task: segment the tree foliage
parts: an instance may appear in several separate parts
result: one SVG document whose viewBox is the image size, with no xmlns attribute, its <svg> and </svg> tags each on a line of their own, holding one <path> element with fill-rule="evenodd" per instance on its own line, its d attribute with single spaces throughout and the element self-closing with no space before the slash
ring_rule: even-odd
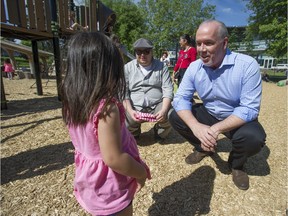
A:
<svg viewBox="0 0 288 216">
<path fill-rule="evenodd" d="M 240 42 L 242 39 L 243 38 L 240 30 L 238 29 L 240 28 L 233 28 L 229 35 L 229 49 L 233 50 L 237 50 L 239 48 Z"/>
<path fill-rule="evenodd" d="M 51 40 L 44 40 L 42 41 L 37 41 L 37 46 L 39 50 L 41 50 L 49 52 L 53 52 L 53 45 Z M 30 47 L 32 47 L 32 41 L 28 40 L 21 40 L 20 44 Z"/>
<path fill-rule="evenodd" d="M 142 10 L 143 15 L 146 19 L 147 32 L 146 34 L 154 43 L 156 45 L 164 47 L 169 48 L 178 42 L 180 36 L 184 34 L 195 35 L 197 28 L 202 21 L 208 19 L 214 18 L 213 15 L 215 11 L 215 6 L 208 4 L 204 5 L 203 0 L 156 0 L 141 0 L 138 5 Z"/>
<path fill-rule="evenodd" d="M 215 6 L 208 4 L 204 4 L 204 0 L 140 0 L 137 5 L 134 0 L 102 0 L 100 1 L 116 13 L 116 23 L 112 31 L 120 38 L 122 44 L 126 45 L 131 52 L 132 50 L 132 45 L 134 41 L 141 37 L 145 37 L 153 41 L 156 51 L 161 47 L 167 49 L 173 47 L 178 41 L 180 36 L 184 34 L 195 35 L 198 25 L 204 20 L 214 18 Z M 80 4 L 84 4 L 86 0 L 73 0 Z"/>
<path fill-rule="evenodd" d="M 247 35 L 246 39 L 250 40 L 253 38 L 257 38 L 262 39 L 267 41 L 268 46 L 267 53 L 274 57 L 283 57 L 287 56 L 287 0 L 250 0 L 247 5 L 248 9 L 254 12 L 249 18 L 249 25 L 247 28 Z"/>
<path fill-rule="evenodd" d="M 115 33 L 120 39 L 122 44 L 124 44 L 131 52 L 132 50 L 132 46 L 133 42 L 137 40 L 145 31 L 145 22 L 144 18 L 141 13 L 141 11 L 137 6 L 135 3 L 130 0 L 103 0 L 102 2 L 108 7 L 112 9 L 116 14 L 116 23 L 113 29 L 113 33 Z"/>
</svg>

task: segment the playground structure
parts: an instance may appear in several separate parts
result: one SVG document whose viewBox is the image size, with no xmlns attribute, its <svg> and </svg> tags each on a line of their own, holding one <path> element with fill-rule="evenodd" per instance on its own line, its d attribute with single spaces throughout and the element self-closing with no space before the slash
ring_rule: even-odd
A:
<svg viewBox="0 0 288 216">
<path fill-rule="evenodd" d="M 53 45 L 54 63 L 55 67 L 57 86 L 58 99 L 61 100 L 60 90 L 61 78 L 61 67 L 62 61 L 59 42 L 59 39 L 63 38 L 67 38 L 83 28 L 72 28 L 73 23 L 83 27 L 85 31 L 100 31 L 109 36 L 116 21 L 116 16 L 114 12 L 103 4 L 98 0 L 90 0 L 87 5 L 75 6 L 73 0 L 39 0 L 35 1 L 31 0 L 1 0 L 1 36 L 4 37 L 22 40 L 30 40 L 32 44 L 33 60 L 33 71 L 35 71 L 34 77 L 35 76 L 38 96 L 43 94 L 41 79 L 41 72 L 37 42 L 43 40 L 53 40 Z M 1 90 L 2 94 L 1 95 L 1 108 L 7 108 L 7 105 L 2 103 L 6 103 L 4 87 L 2 81 Z M 73 12 L 73 20 L 70 18 Z"/>
<path fill-rule="evenodd" d="M 25 54 L 29 63 L 29 70 L 31 71 L 30 74 L 35 74 L 35 72 L 33 62 L 33 53 L 31 47 L 20 44 L 15 43 L 7 40 L 2 40 L 0 41 L 1 47 L 1 49 L 5 50 L 11 60 L 11 62 L 16 73 L 18 72 L 16 71 L 22 71 L 26 69 L 24 68 L 20 68 L 15 59 L 14 54 L 15 51 L 19 53 Z M 47 59 L 53 56 L 53 53 L 41 50 L 39 50 L 38 53 L 44 68 L 45 69 L 49 67 L 49 65 L 47 61 Z"/>
</svg>

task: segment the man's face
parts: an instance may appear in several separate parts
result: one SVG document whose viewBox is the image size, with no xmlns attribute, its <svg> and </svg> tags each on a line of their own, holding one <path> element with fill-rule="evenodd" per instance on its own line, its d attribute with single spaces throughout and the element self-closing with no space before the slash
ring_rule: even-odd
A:
<svg viewBox="0 0 288 216">
<path fill-rule="evenodd" d="M 200 26 L 196 33 L 196 37 L 197 53 L 198 51 L 200 57 L 204 64 L 206 66 L 210 67 L 214 69 L 218 68 L 221 64 L 226 53 L 227 44 L 228 42 L 228 37 L 222 38 L 221 39 L 217 31 L 219 27 L 216 23 L 207 23 Z"/>
<path fill-rule="evenodd" d="M 143 66 L 149 66 L 151 64 L 153 55 L 152 53 L 152 49 L 144 48 L 137 48 L 136 50 L 135 48 L 136 57 L 138 62 Z"/>
</svg>

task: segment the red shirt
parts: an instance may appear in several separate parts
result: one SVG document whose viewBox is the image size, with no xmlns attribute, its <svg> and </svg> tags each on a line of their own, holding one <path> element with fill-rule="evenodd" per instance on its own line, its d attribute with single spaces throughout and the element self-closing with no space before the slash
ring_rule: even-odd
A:
<svg viewBox="0 0 288 216">
<path fill-rule="evenodd" d="M 182 68 L 187 69 L 191 62 L 195 61 L 197 57 L 197 52 L 196 48 L 192 47 L 191 47 L 185 52 L 184 50 L 180 50 L 178 59 L 176 64 L 174 68 L 174 71 L 176 71 L 180 68 Z"/>
</svg>

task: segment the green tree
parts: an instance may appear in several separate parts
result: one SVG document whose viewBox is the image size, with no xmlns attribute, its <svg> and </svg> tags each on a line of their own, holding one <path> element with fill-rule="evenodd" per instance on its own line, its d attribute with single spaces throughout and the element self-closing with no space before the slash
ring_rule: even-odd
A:
<svg viewBox="0 0 288 216">
<path fill-rule="evenodd" d="M 132 46 L 134 42 L 135 41 L 140 37 L 142 36 L 145 31 L 145 22 L 144 18 L 141 14 L 141 11 L 135 3 L 130 0 L 102 0 L 103 4 L 104 4 L 115 12 L 116 16 L 116 22 L 113 31 L 120 39 L 122 44 L 124 44 L 128 49 L 128 50 L 132 51 Z"/>
<path fill-rule="evenodd" d="M 267 53 L 274 57 L 278 58 L 287 56 L 287 0 L 250 0 L 247 5 L 247 8 L 254 12 L 249 16 L 249 24 L 246 31 L 247 35 L 245 39 L 250 40 L 253 38 L 266 40 L 268 46 Z"/>
<path fill-rule="evenodd" d="M 214 18 L 213 14 L 215 11 L 215 6 L 208 4 L 204 4 L 204 0 L 156 0 L 141 0 L 138 4 L 142 11 L 143 16 L 146 17 L 147 32 L 146 35 L 154 42 L 156 49 L 165 46 L 169 48 L 178 43 L 179 37 L 184 34 L 195 35 L 197 28 L 202 21 L 206 19 Z"/>
<path fill-rule="evenodd" d="M 234 50 L 232 51 L 236 51 L 239 47 L 239 43 L 241 42 L 242 38 L 240 37 L 241 33 L 240 35 L 240 30 L 237 28 L 233 28 L 229 36 L 229 49 Z"/>
<path fill-rule="evenodd" d="M 37 41 L 37 45 L 39 50 L 41 50 L 49 52 L 53 52 L 53 45 L 51 40 L 44 40 L 42 41 Z M 30 47 L 32 47 L 32 41 L 28 40 L 21 40 L 20 44 Z"/>
</svg>

